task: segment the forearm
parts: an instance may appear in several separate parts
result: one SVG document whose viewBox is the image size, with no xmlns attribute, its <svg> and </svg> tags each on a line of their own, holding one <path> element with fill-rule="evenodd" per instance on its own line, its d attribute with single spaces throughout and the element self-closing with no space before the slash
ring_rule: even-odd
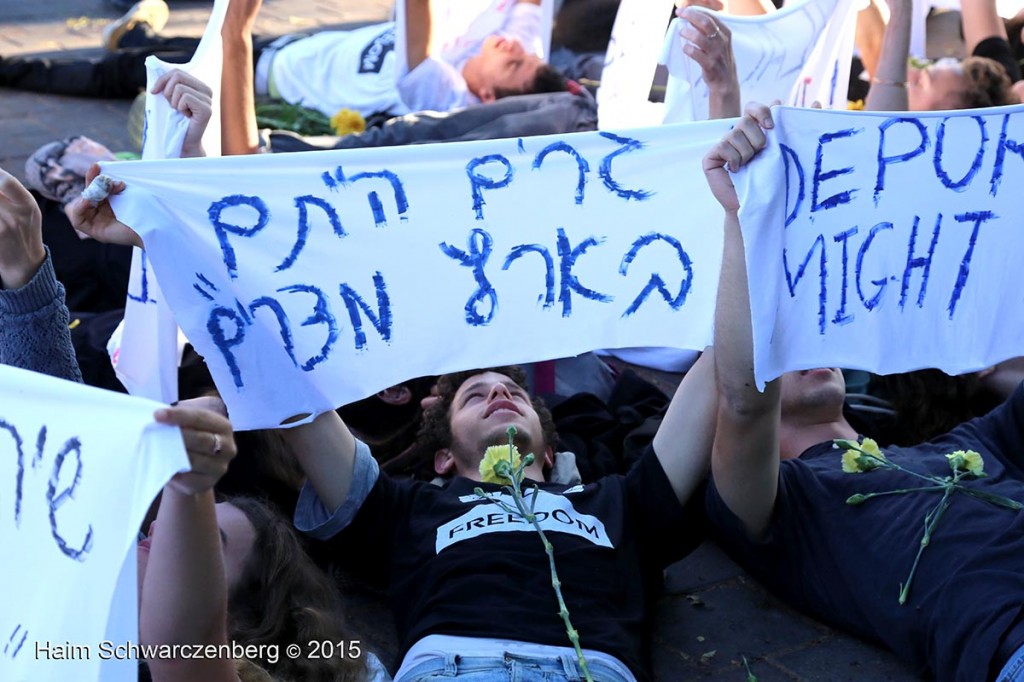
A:
<svg viewBox="0 0 1024 682">
<path fill-rule="evenodd" d="M 222 32 L 224 54 L 221 87 L 221 143 L 223 155 L 240 155 L 256 153 L 259 149 L 259 138 L 255 110 L 253 51 L 251 34 L 247 31 L 230 31 L 227 23 Z"/>
<path fill-rule="evenodd" d="M 998 38 L 1007 39 L 1006 27 L 998 13 L 995 0 L 961 0 L 961 18 L 963 35 L 967 54 L 971 55 L 980 42 L 988 38 Z"/>
<path fill-rule="evenodd" d="M 872 73 L 872 83 L 869 91 L 865 108 L 872 111 L 906 111 L 908 107 L 907 76 L 912 17 L 912 2 L 908 0 L 898 0 L 891 4 L 891 14 L 889 23 L 886 29 L 876 73 Z"/>
<path fill-rule="evenodd" d="M 432 31 L 432 15 L 430 5 L 430 0 L 405 0 L 405 39 L 407 72 L 411 72 L 428 57 L 431 51 Z"/>
<path fill-rule="evenodd" d="M 227 592 L 222 551 L 212 489 L 190 496 L 167 485 L 163 492 L 145 572 L 140 610 L 140 641 L 147 644 L 201 644 L 226 642 Z"/>
<path fill-rule="evenodd" d="M 780 405 L 777 381 L 770 382 L 762 393 L 757 390 L 754 377 L 753 344 L 748 285 L 740 226 L 736 212 L 726 212 L 725 242 L 716 313 L 716 377 L 720 393 L 716 434 L 712 457 L 712 474 L 719 492 L 728 506 L 743 522 L 753 536 L 760 535 L 768 525 L 777 495 Z"/>
<path fill-rule="evenodd" d="M 339 508 L 347 499 L 352 480 L 355 457 L 355 438 L 335 411 L 329 411 L 319 416 L 311 423 L 281 431 L 282 436 L 298 460 L 310 484 L 326 508 L 333 511 Z"/>
<path fill-rule="evenodd" d="M 56 279 L 48 253 L 43 262 L 24 286 L 17 289 L 0 289 L 0 363 L 78 382 L 82 379 L 72 343 L 69 325 L 69 313 L 64 303 L 64 289 Z"/>
<path fill-rule="evenodd" d="M 721 400 L 733 411 L 742 415 L 757 415 L 771 409 L 775 399 L 772 391 L 757 391 L 754 375 L 753 340 L 749 294 L 742 235 L 737 212 L 727 211 L 725 221 L 723 257 L 715 319 L 716 377 Z"/>
<path fill-rule="evenodd" d="M 730 82 L 713 88 L 709 87 L 709 120 L 713 120 L 738 117 L 741 113 L 741 103 L 738 82 L 734 84 Z"/>
<path fill-rule="evenodd" d="M 888 7 L 880 0 L 870 0 L 869 5 L 858 13 L 856 25 L 855 41 L 864 67 L 870 75 L 874 76 L 877 72 L 882 44 L 889 18 Z"/>
<path fill-rule="evenodd" d="M 653 440 L 653 448 L 680 502 L 685 503 L 699 482 L 705 478 L 708 472 L 712 445 L 714 438 L 718 395 L 715 387 L 714 364 L 714 350 L 709 346 L 686 374 L 677 389 Z"/>
<path fill-rule="evenodd" d="M 754 16 L 772 13 L 776 11 L 774 4 L 768 0 L 729 0 L 726 4 L 726 9 L 728 14 L 742 16 Z"/>
</svg>

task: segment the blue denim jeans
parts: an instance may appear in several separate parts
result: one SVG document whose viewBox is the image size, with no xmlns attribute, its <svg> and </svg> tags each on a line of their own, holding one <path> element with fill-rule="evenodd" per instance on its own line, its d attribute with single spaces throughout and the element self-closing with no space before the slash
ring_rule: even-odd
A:
<svg viewBox="0 0 1024 682">
<path fill-rule="evenodd" d="M 1024 645 L 1015 652 L 1005 664 L 997 677 L 997 682 L 1024 682 Z"/>
<path fill-rule="evenodd" d="M 503 656 L 485 656 L 475 657 L 450 654 L 422 662 L 411 669 L 407 674 L 402 676 L 403 681 L 416 682 L 454 680 L 461 682 L 564 682 L 584 679 L 575 657 L 568 655 L 555 658 L 527 656 L 507 653 Z M 616 670 L 598 661 L 588 661 L 588 667 L 594 682 L 631 682 Z"/>
</svg>

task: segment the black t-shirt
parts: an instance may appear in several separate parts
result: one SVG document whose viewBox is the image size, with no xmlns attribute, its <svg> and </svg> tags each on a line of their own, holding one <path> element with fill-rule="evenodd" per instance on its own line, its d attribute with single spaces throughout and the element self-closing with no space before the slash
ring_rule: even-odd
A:
<svg viewBox="0 0 1024 682">
<path fill-rule="evenodd" d="M 343 557 L 351 569 L 368 577 L 387 578 L 403 657 L 411 645 L 428 634 L 510 639 L 557 646 L 571 646 L 558 610 L 546 554 L 536 530 L 497 505 L 474 495 L 475 486 L 495 494 L 501 487 L 456 477 L 442 487 L 421 482 L 393 479 L 382 473 L 350 525 L 329 541 L 336 556 Z M 653 450 L 649 449 L 626 475 L 608 476 L 588 485 L 569 486 L 541 483 L 535 512 L 551 543 L 563 594 L 582 647 L 617 656 L 640 680 L 649 677 L 645 644 L 651 604 L 659 589 L 662 569 L 690 551 L 700 542 L 702 525 L 681 507 Z"/>
<path fill-rule="evenodd" d="M 712 484 L 707 495 L 708 514 L 724 545 L 741 565 L 783 598 L 825 622 L 886 646 L 911 664 L 941 680 L 982 680 L 1005 661 L 995 660 L 997 649 L 1010 627 L 1021 618 L 1024 601 L 1024 514 L 956 492 L 920 560 L 906 604 L 898 605 L 899 586 L 906 581 L 919 546 L 925 515 L 939 504 L 941 492 L 919 492 L 873 498 L 855 507 L 845 503 L 849 495 L 928 485 L 926 481 L 890 469 L 847 475 L 841 468 L 841 452 L 828 442 L 808 448 L 798 459 L 782 460 L 775 514 L 765 541 L 753 544 Z M 1020 386 L 1010 400 L 986 416 L 967 422 L 945 435 L 915 447 L 883 449 L 886 457 L 913 471 L 946 476 L 951 472 L 945 454 L 973 448 L 984 456 L 986 478 L 967 481 L 966 485 L 1024 502 L 1024 385 Z"/>
</svg>

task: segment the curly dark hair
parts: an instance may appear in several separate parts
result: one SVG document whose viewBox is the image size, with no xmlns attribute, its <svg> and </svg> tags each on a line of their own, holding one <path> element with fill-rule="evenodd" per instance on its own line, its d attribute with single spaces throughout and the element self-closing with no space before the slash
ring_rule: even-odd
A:
<svg viewBox="0 0 1024 682">
<path fill-rule="evenodd" d="M 959 108 L 969 109 L 998 106 L 1017 103 L 1017 98 L 1012 89 L 1012 84 L 1004 66 L 997 61 L 984 57 L 971 56 L 965 59 L 960 63 L 966 77 L 967 87 L 959 96 Z"/>
<path fill-rule="evenodd" d="M 526 391 L 525 372 L 519 366 L 501 366 L 497 367 L 463 371 L 440 376 L 437 383 L 439 395 L 439 399 L 425 411 L 417 440 L 421 454 L 431 456 L 438 450 L 450 447 L 452 440 L 450 409 L 455 395 L 461 385 L 470 378 L 488 372 L 493 372 L 506 375 Z M 551 412 L 538 397 L 531 396 L 532 405 L 539 417 L 545 445 L 555 447 L 558 439 L 557 433 Z"/>
<path fill-rule="evenodd" d="M 540 65 L 534 78 L 522 91 L 510 88 L 494 87 L 495 99 L 512 96 L 526 94 L 546 93 L 567 91 L 569 81 L 553 67 L 546 63 Z"/>
<path fill-rule="evenodd" d="M 315 565 L 302 546 L 292 526 L 284 517 L 262 501 L 249 497 L 235 497 L 225 500 L 244 513 L 256 530 L 254 549 L 245 566 L 238 582 L 229 594 L 229 636 L 231 640 L 255 644 L 277 644 L 283 652 L 285 643 L 316 641 L 348 641 L 352 639 L 342 619 L 339 594 L 327 575 Z M 360 660 L 340 656 L 314 660 L 303 656 L 296 659 L 281 655 L 276 663 L 260 662 L 275 679 L 284 682 L 353 682 L 366 678 L 365 664 Z"/>
</svg>

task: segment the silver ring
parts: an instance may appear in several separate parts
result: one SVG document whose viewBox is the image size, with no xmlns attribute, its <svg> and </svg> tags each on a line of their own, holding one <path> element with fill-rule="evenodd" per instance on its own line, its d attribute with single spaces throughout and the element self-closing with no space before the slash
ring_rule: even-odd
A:
<svg viewBox="0 0 1024 682">
<path fill-rule="evenodd" d="M 718 36 L 719 35 L 719 31 L 716 27 L 716 30 L 712 33 L 708 34 L 707 37 L 708 39 L 712 39 Z"/>
<path fill-rule="evenodd" d="M 215 433 L 214 436 L 214 444 L 213 455 L 221 455 L 222 447 L 220 435 Z"/>
</svg>

